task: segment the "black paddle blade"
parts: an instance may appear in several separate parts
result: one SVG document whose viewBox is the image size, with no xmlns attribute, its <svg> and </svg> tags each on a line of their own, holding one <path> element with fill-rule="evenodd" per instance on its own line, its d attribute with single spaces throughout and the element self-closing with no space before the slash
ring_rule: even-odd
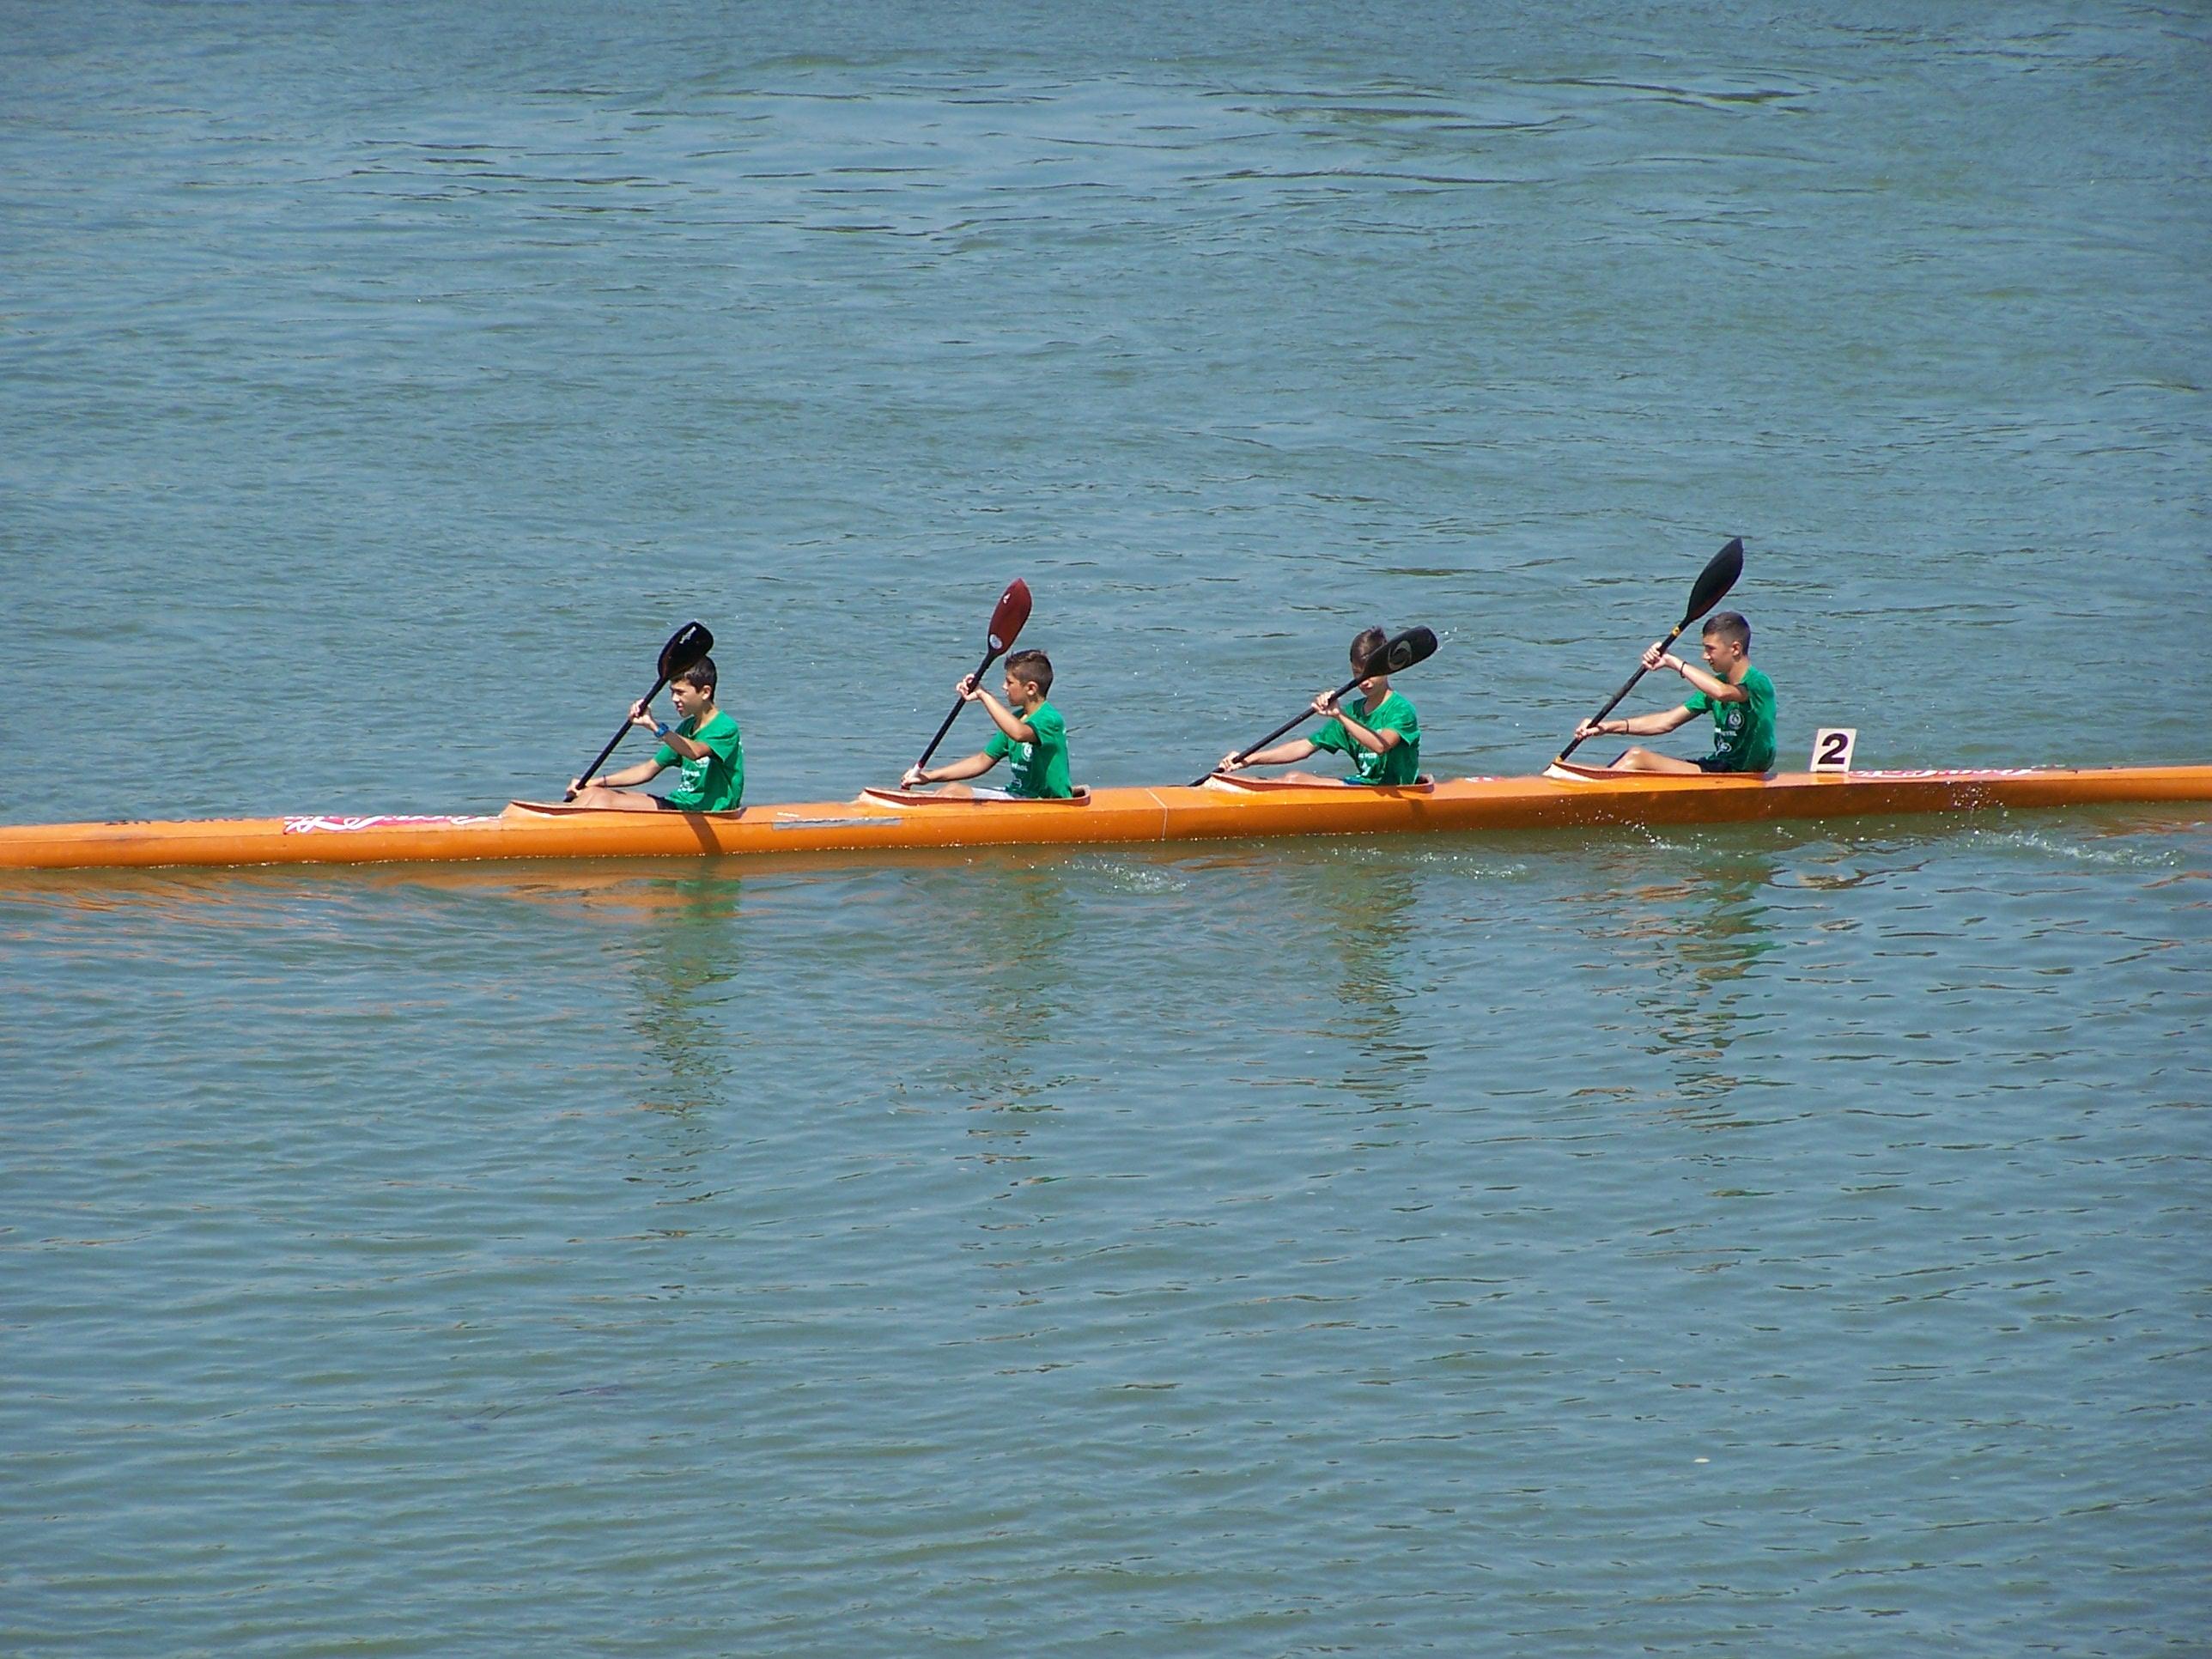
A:
<svg viewBox="0 0 2212 1659">
<path fill-rule="evenodd" d="M 714 645 L 713 635 L 704 625 L 696 620 L 687 623 L 671 637 L 659 656 L 659 670 L 662 684 L 669 682 L 694 666 L 709 653 Z"/>
<path fill-rule="evenodd" d="M 988 660 L 994 659 L 1009 649 L 1031 613 L 1032 598 L 1025 581 L 1018 578 L 1010 583 L 995 605 L 987 637 Z"/>
<path fill-rule="evenodd" d="M 1437 635 L 1428 627 L 1415 627 L 1389 639 L 1360 665 L 1359 678 L 1398 673 L 1431 657 L 1439 647 Z"/>
<path fill-rule="evenodd" d="M 1728 542 L 1703 570 L 1694 586 L 1684 617 L 1683 628 L 1709 613 L 1732 588 L 1742 573 L 1744 553 L 1742 540 L 1739 537 Z"/>
</svg>

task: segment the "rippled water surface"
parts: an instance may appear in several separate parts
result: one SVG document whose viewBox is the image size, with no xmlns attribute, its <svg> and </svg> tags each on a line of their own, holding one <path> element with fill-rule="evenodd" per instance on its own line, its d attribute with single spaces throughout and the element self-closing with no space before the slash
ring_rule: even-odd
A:
<svg viewBox="0 0 2212 1659">
<path fill-rule="evenodd" d="M 908 857 L 870 861 L 21 875 L 0 881 L 0 1650 L 30 1653 L 2138 1653 L 2201 1651 L 2211 1619 L 2211 819 L 2146 809 L 1944 822 Z M 1078 15 L 1023 9 L 0 4 L 1 822 L 292 810 L 471 811 L 556 786 L 603 739 L 678 621 L 710 622 L 758 801 L 842 796 L 913 758 L 1008 575 L 1028 577 L 1086 781 L 1181 779 L 1328 683 L 1358 625 L 1429 622 L 1446 647 L 1409 679 L 1440 773 L 1532 771 L 1667 625 L 1713 546 L 1745 536 L 1744 608 L 1782 694 L 1784 758 L 1845 723 L 1869 765 L 2205 759 L 2211 27 L 2190 9 L 1146 8 Z"/>
</svg>

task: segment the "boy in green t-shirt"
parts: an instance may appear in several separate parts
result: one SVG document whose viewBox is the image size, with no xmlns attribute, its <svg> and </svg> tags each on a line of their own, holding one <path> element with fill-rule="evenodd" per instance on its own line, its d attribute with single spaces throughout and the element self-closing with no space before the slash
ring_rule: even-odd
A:
<svg viewBox="0 0 2212 1659">
<path fill-rule="evenodd" d="M 1014 799 L 1065 799 L 1072 798 L 1066 724 L 1060 712 L 1046 699 L 1053 682 L 1053 668 L 1044 652 L 1026 649 L 1009 656 L 1005 665 L 1005 703 L 981 690 L 974 675 L 963 678 L 956 689 L 964 700 L 981 702 L 998 728 L 981 752 L 935 769 L 910 768 L 901 781 L 903 787 L 979 777 L 1006 757 L 1012 757 L 1007 796 Z"/>
<path fill-rule="evenodd" d="M 1680 674 L 1696 690 L 1680 708 L 1619 720 L 1582 722 L 1577 732 L 1577 740 L 1604 734 L 1656 735 L 1674 730 L 1709 712 L 1715 726 L 1715 751 L 1692 762 L 1632 746 L 1614 764 L 1615 769 L 1668 774 L 1766 773 L 1773 768 L 1775 753 L 1775 690 L 1769 678 L 1749 662 L 1750 625 L 1740 613 L 1716 613 L 1704 626 L 1701 646 L 1708 669 L 1700 670 L 1654 644 L 1643 657 L 1646 670 L 1670 669 Z"/>
<path fill-rule="evenodd" d="M 1301 761 L 1322 750 L 1346 754 L 1355 762 L 1355 774 L 1341 781 L 1359 785 L 1407 786 L 1419 781 L 1420 734 L 1418 714 L 1408 700 L 1391 689 L 1387 675 L 1376 674 L 1358 682 L 1358 696 L 1348 707 L 1332 701 L 1333 693 L 1321 693 L 1313 701 L 1312 710 L 1327 722 L 1309 738 L 1296 738 L 1245 757 L 1242 766 L 1284 764 Z M 1357 635 L 1350 647 L 1350 664 L 1356 673 L 1388 641 L 1380 627 L 1370 627 Z M 1336 781 L 1294 771 L 1282 775 L 1285 781 L 1321 783 Z M 1237 769 L 1239 763 L 1233 751 L 1215 769 L 1222 773 Z"/>
<path fill-rule="evenodd" d="M 653 732 L 661 744 L 651 759 L 628 769 L 573 784 L 574 805 L 629 811 L 727 811 L 739 808 L 744 782 L 744 762 L 739 730 L 734 720 L 714 705 L 717 671 L 709 656 L 670 680 L 669 690 L 681 720 L 676 726 L 659 723 L 643 702 L 631 705 L 630 721 Z M 680 767 L 679 782 L 664 797 L 656 797 L 636 788 L 671 766 Z"/>
</svg>

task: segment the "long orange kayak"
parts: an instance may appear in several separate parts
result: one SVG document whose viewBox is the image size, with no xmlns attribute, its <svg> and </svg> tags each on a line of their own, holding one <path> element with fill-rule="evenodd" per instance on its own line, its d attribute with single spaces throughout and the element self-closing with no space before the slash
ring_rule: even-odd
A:
<svg viewBox="0 0 2212 1659">
<path fill-rule="evenodd" d="M 1072 802 L 960 799 L 872 789 L 849 801 L 756 805 L 727 814 L 636 813 L 515 802 L 496 816 L 284 817 L 178 822 L 122 822 L 0 828 L 0 869 L 848 854 L 911 848 L 1184 842 L 1255 837 L 1714 823 L 2212 800 L 2212 765 L 2081 769 L 1887 771 L 1716 777 L 1619 775 L 1568 766 L 1543 776 L 1463 778 L 1396 788 L 1214 780 L 1200 787 L 1101 788 Z"/>
</svg>

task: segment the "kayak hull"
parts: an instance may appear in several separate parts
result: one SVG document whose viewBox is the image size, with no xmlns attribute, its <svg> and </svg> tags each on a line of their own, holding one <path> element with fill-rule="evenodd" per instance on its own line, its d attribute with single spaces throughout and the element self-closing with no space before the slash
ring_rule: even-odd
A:
<svg viewBox="0 0 2212 1659">
<path fill-rule="evenodd" d="M 0 869 L 817 854 L 937 848 L 1164 842 L 1278 836 L 1684 825 L 2212 800 L 2212 765 L 2118 768 L 1897 771 L 1736 776 L 1620 775 L 1570 767 L 1542 777 L 1472 777 L 1397 788 L 1214 781 L 1201 787 L 1098 788 L 1078 802 L 921 799 L 893 791 L 869 792 L 852 801 L 763 805 L 730 814 L 639 813 L 516 803 L 498 815 L 461 817 L 321 817 L 0 827 Z"/>
</svg>

